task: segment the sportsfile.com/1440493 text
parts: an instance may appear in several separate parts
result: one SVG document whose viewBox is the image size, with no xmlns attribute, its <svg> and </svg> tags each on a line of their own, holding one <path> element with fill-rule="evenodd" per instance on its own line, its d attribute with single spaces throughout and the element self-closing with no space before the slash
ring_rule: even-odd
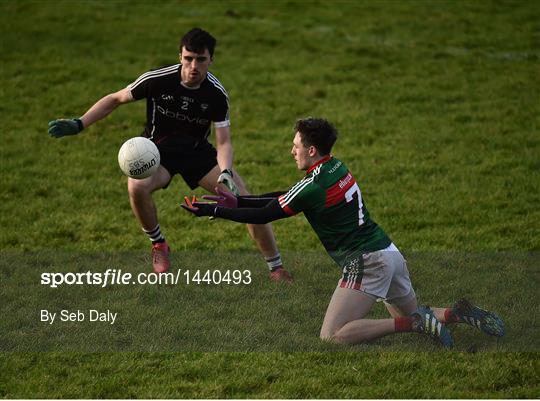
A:
<svg viewBox="0 0 540 401">
<path fill-rule="evenodd" d="M 189 285 L 193 284 L 198 285 L 248 285 L 252 283 L 251 271 L 246 269 L 242 270 L 237 269 L 233 270 L 222 270 L 216 269 L 200 270 L 178 269 L 175 273 L 171 272 L 163 273 L 139 273 L 135 274 L 128 272 L 124 272 L 120 269 L 108 269 L 103 272 L 94 272 L 90 271 L 82 272 L 45 272 L 41 273 L 41 277 L 40 284 L 48 286 L 51 288 L 56 288 L 62 285 L 93 285 L 104 287 L 111 285 L 177 285 L 182 284 Z"/>
</svg>

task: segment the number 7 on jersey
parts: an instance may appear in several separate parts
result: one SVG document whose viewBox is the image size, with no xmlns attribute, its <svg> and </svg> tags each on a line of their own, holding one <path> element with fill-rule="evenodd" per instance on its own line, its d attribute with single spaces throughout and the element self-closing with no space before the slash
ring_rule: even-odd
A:
<svg viewBox="0 0 540 401">
<path fill-rule="evenodd" d="M 364 222 L 364 218 L 363 220 L 364 215 L 362 210 L 363 206 L 362 198 L 360 189 L 357 183 L 354 184 L 354 185 L 349 188 L 345 194 L 345 198 L 347 203 L 350 203 L 354 199 L 353 197 L 354 193 L 358 193 L 358 197 L 359 213 L 358 211 L 359 219 L 359 226 L 361 226 Z"/>
</svg>

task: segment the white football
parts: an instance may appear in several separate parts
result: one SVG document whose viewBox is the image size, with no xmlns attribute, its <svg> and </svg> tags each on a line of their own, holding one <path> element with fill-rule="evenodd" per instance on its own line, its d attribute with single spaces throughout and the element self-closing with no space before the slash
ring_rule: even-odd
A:
<svg viewBox="0 0 540 401">
<path fill-rule="evenodd" d="M 160 164 L 160 154 L 156 145 L 149 139 L 142 137 L 135 137 L 126 141 L 121 147 L 118 154 L 118 161 L 120 168 L 126 176 L 136 179 L 142 179 L 150 176 L 155 172 L 156 172 Z"/>
</svg>

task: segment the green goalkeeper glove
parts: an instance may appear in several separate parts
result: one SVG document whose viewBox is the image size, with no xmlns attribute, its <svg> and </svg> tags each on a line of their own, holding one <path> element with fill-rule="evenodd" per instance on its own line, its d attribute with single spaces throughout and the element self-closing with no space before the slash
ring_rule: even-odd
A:
<svg viewBox="0 0 540 401">
<path fill-rule="evenodd" d="M 240 194 L 239 190 L 236 184 L 233 179 L 233 173 L 231 169 L 227 169 L 223 170 L 218 178 L 217 182 L 222 184 L 226 186 L 234 195 L 239 196 Z"/>
<path fill-rule="evenodd" d="M 70 135 L 75 135 L 81 132 L 84 128 L 82 121 L 77 118 L 75 119 L 60 119 L 48 122 L 49 127 L 48 132 L 50 136 L 57 138 Z"/>
</svg>

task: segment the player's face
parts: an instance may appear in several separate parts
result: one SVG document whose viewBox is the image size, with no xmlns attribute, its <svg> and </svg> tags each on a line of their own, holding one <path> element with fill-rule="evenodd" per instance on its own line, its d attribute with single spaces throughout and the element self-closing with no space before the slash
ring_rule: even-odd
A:
<svg viewBox="0 0 540 401">
<path fill-rule="evenodd" d="M 181 74 L 181 79 L 183 84 L 189 87 L 198 87 L 206 77 L 208 69 L 212 62 L 212 59 L 207 48 L 202 54 L 188 51 L 183 46 L 180 57 L 180 61 L 182 65 Z"/>
<path fill-rule="evenodd" d="M 313 159 L 311 154 L 315 151 L 313 146 L 307 147 L 302 143 L 301 137 L 299 132 L 297 132 L 293 140 L 293 144 L 292 148 L 291 153 L 295 160 L 299 170 L 307 170 L 311 167 L 313 163 Z"/>
</svg>

